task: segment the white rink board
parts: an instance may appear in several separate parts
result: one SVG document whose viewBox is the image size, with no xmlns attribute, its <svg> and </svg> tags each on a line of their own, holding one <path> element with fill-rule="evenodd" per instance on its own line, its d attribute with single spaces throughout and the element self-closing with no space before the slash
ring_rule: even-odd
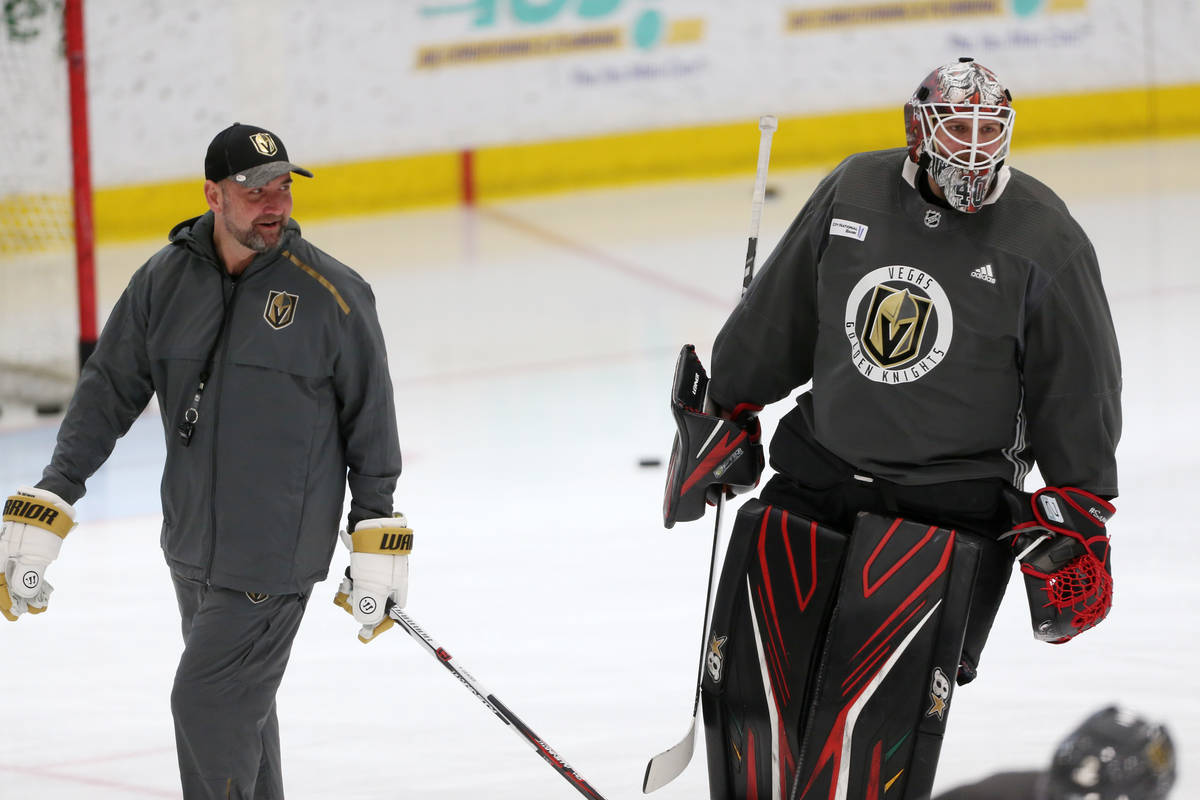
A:
<svg viewBox="0 0 1200 800">
<path fill-rule="evenodd" d="M 214 0 L 199 7 L 162 0 L 89 0 L 86 13 L 94 180 L 101 187 L 195 177 L 204 148 L 215 131 L 238 119 L 279 131 L 298 160 L 316 164 L 755 118 L 764 112 L 784 116 L 899 106 L 931 67 L 967 54 L 996 69 L 1017 97 L 1187 83 L 1200 81 L 1200 55 L 1191 43 L 1200 27 L 1200 6 L 1188 0 L 900 0 L 891 3 L 820 0 L 658 0 L 652 4 L 633 0 L 368 0 L 339 4 L 306 0 Z M 612 36 L 613 46 L 419 69 L 416 62 L 423 48 L 596 35 Z M 902 20 L 789 31 L 789 21 L 804 13 L 854 11 L 874 5 L 905 15 Z M 18 42 L 0 28 L 0 48 L 21 48 L 53 33 L 49 15 L 31 16 L 16 29 L 35 36 Z"/>
</svg>

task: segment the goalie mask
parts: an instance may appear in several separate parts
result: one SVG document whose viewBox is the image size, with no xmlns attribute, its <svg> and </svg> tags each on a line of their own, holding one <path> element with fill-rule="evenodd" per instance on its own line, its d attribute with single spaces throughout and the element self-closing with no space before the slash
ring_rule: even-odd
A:
<svg viewBox="0 0 1200 800">
<path fill-rule="evenodd" d="M 965 213 L 977 213 L 992 190 L 1009 151 L 1015 112 L 1011 106 L 1011 96 L 992 71 L 970 59 L 962 59 L 958 62 L 939 67 L 926 77 L 904 108 L 909 158 L 925 167 L 952 207 Z"/>
</svg>

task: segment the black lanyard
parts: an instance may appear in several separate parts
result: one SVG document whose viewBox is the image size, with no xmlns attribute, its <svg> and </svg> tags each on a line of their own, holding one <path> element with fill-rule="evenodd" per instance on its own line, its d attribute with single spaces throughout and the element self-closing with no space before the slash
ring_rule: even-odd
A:
<svg viewBox="0 0 1200 800">
<path fill-rule="evenodd" d="M 184 447 L 189 446 L 199 417 L 199 409 L 201 400 L 208 381 L 214 369 L 216 356 L 227 322 L 229 314 L 238 285 L 237 277 L 231 277 L 233 287 L 227 300 L 225 297 L 222 285 L 223 312 L 220 326 L 206 358 L 204 367 L 200 374 L 197 387 L 189 407 L 185 410 L 182 421 L 177 428 L 177 433 L 181 440 Z"/>
</svg>

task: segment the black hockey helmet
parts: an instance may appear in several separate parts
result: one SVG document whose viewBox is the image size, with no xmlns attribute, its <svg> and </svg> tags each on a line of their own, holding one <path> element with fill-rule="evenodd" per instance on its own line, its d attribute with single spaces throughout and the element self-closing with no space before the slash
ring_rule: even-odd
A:
<svg viewBox="0 0 1200 800">
<path fill-rule="evenodd" d="M 1149 722 L 1126 710 L 1110 706 L 1094 713 L 1060 743 L 1053 758 L 1049 777 L 1048 800 L 1162 800 L 1167 797 L 1176 779 L 1176 760 L 1174 746 L 1164 725 Z"/>
</svg>

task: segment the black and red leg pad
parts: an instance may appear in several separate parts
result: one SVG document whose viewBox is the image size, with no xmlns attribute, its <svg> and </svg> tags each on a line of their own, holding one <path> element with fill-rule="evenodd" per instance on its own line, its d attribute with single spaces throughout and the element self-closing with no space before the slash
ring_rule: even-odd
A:
<svg viewBox="0 0 1200 800">
<path fill-rule="evenodd" d="M 741 509 L 730 543 L 714 609 L 706 672 L 702 684 L 712 797 L 822 799 L 840 795 L 859 800 L 927 798 L 931 791 L 980 559 L 978 540 L 972 535 L 915 522 L 861 513 L 850 537 L 785 511 L 753 500 Z"/>
<path fill-rule="evenodd" d="M 803 726 L 794 791 L 789 795 L 797 800 L 842 796 L 859 800 L 904 800 L 930 797 L 981 557 L 979 539 L 973 535 L 912 521 L 860 513 L 851 539 L 820 669 Z"/>
<path fill-rule="evenodd" d="M 785 797 L 796 769 L 798 723 L 806 701 L 805 692 L 823 639 L 848 537 L 775 506 L 751 499 L 739 509 L 728 547 L 715 601 L 701 688 L 712 799 Z"/>
</svg>

